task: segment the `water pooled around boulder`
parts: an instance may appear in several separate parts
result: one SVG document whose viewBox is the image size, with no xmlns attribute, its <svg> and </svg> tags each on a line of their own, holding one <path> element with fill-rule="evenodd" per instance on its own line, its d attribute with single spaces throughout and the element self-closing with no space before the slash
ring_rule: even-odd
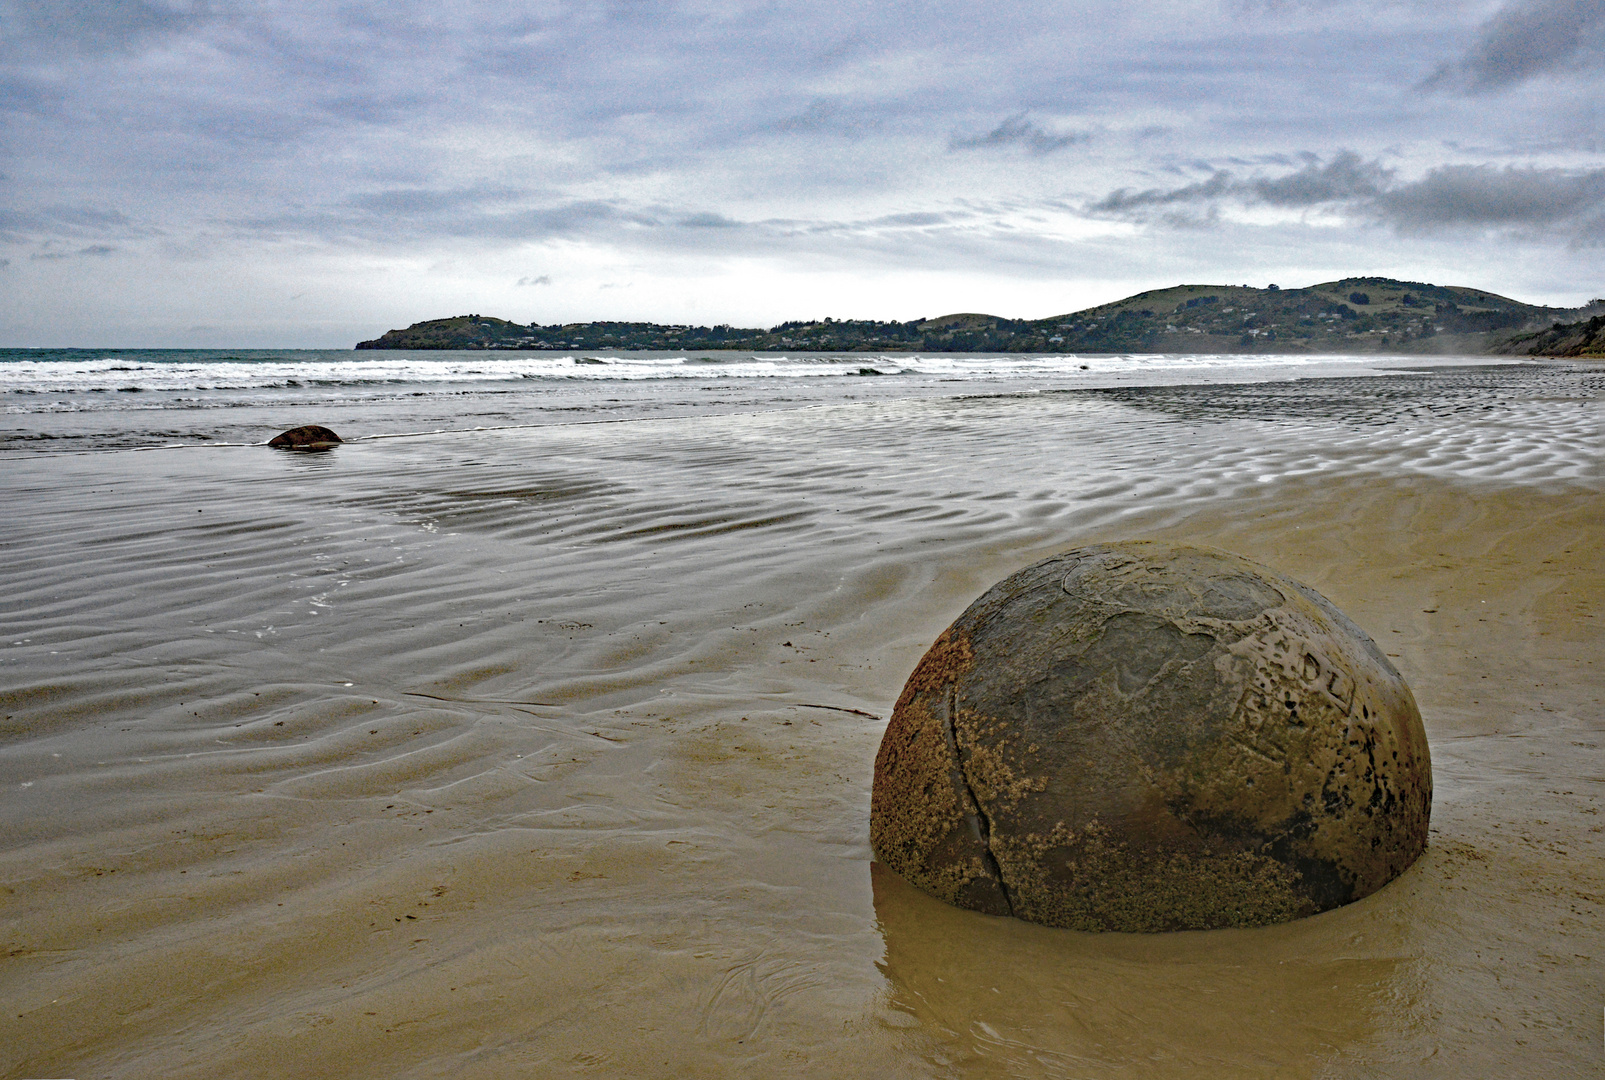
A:
<svg viewBox="0 0 1605 1080">
<path fill-rule="evenodd" d="M 971 605 L 928 651 L 904 687 L 876 758 L 870 837 L 878 859 L 922 890 L 962 907 L 1082 930 L 1151 931 L 1265 925 L 1323 911 L 1369 895 L 1410 866 L 1426 845 L 1431 799 L 1431 760 L 1416 704 L 1402 677 L 1365 633 L 1314 590 L 1226 552 L 1152 541 L 1088 546 L 1045 560 L 1000 582 Z"/>
</svg>

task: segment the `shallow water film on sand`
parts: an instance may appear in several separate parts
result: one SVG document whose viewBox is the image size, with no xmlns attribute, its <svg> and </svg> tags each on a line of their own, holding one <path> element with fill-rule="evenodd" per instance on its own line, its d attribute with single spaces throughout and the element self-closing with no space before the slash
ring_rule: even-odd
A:
<svg viewBox="0 0 1605 1080">
<path fill-rule="evenodd" d="M 8 398 L 0 538 L 0 1076 L 301 1076 L 1492 1077 L 1599 1075 L 1605 912 L 1605 720 L 1599 610 L 1605 588 L 1602 372 L 1575 363 L 1267 372 L 1256 358 L 1185 378 L 1059 374 L 623 380 L 380 391 L 302 388 L 25 392 Z M 1436 789 L 1429 849 L 1405 875 L 1361 902 L 1278 927 L 1155 935 L 1079 934 L 948 908 L 870 863 L 870 771 L 892 701 L 934 636 L 995 580 L 1064 548 L 1118 538 L 1161 538 L 1233 550 L 1310 584 L 1343 609 L 1387 652 L 1416 693 L 1431 746 Z M 350 441 L 325 453 L 274 452 L 259 443 L 299 423 L 326 423 Z M 77 406 L 118 395 L 158 405 Z"/>
<path fill-rule="evenodd" d="M 264 432 L 296 426 L 310 409 L 321 423 L 357 430 L 368 437 L 449 430 L 697 416 L 747 411 L 764 412 L 822 404 L 1001 393 L 1037 393 L 1076 389 L 1275 381 L 1314 376 L 1363 376 L 1395 371 L 1491 362 L 1438 357 L 1130 354 L 1091 356 L 1061 355 L 806 353 L 522 353 L 499 351 L 389 351 L 379 354 L 331 350 L 92 350 L 0 349 L 0 449 L 121 448 L 265 441 Z"/>
</svg>

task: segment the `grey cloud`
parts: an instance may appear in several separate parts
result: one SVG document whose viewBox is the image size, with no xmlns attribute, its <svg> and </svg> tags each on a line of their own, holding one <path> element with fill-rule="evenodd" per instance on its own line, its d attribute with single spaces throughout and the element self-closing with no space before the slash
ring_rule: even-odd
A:
<svg viewBox="0 0 1605 1080">
<path fill-rule="evenodd" d="M 218 144 L 227 148 L 227 153 L 269 155 L 280 147 L 297 142 L 314 133 L 332 126 L 329 118 L 310 108 L 297 107 L 286 109 L 282 103 L 252 101 L 233 103 L 213 99 L 209 92 L 206 97 L 189 105 L 185 122 L 186 133 L 194 142 L 188 154 L 203 168 L 215 167 Z"/>
<path fill-rule="evenodd" d="M 347 205 L 380 215 L 433 215 L 462 208 L 502 204 L 518 199 L 525 193 L 514 189 L 502 187 L 470 187 L 446 189 L 416 188 L 395 188 L 353 195 L 346 200 Z"/>
<path fill-rule="evenodd" d="M 318 104 L 327 115 L 333 118 L 368 125 L 379 125 L 399 122 L 420 111 L 427 101 L 423 96 L 414 94 L 371 94 L 349 93 L 321 99 Z"/>
<path fill-rule="evenodd" d="M 952 221 L 972 216 L 966 213 L 940 212 L 908 212 L 875 218 L 867 223 L 871 226 L 925 227 L 946 224 Z"/>
<path fill-rule="evenodd" d="M 1200 213 L 1187 209 L 1178 209 L 1169 211 L 1163 214 L 1161 219 L 1166 226 L 1178 230 L 1202 230 L 1216 227 L 1220 222 L 1219 206 L 1210 205 Z"/>
<path fill-rule="evenodd" d="M 705 229 L 728 229 L 740 227 L 741 223 L 719 214 L 708 212 L 698 212 L 680 218 L 677 223 L 683 227 Z"/>
<path fill-rule="evenodd" d="M 1402 233 L 1438 233 L 1459 230 L 1498 230 L 1566 235 L 1576 242 L 1605 231 L 1605 170 L 1455 165 L 1434 168 L 1418 180 L 1398 183 L 1395 171 L 1345 150 L 1324 163 L 1312 156 L 1302 168 L 1280 176 L 1239 179 L 1219 169 L 1206 180 L 1168 189 L 1120 190 L 1084 207 L 1089 214 L 1139 221 L 1157 220 L 1174 228 L 1195 228 L 1218 223 L 1220 206 L 1229 202 L 1287 208 L 1326 207 L 1337 209 L 1353 220 L 1389 224 Z"/>
<path fill-rule="evenodd" d="M 36 261 L 57 261 L 77 257 L 102 257 L 119 252 L 119 248 L 103 244 L 96 244 L 87 246 L 72 252 L 64 252 L 48 250 L 32 253 L 30 259 Z"/>
<path fill-rule="evenodd" d="M 0 209 L 0 228 L 24 228 L 43 229 L 53 227 L 62 227 L 90 229 L 106 229 L 129 226 L 129 219 L 121 211 L 87 206 L 53 205 L 27 211 L 12 209 Z"/>
<path fill-rule="evenodd" d="M 1427 89 L 1453 86 L 1476 93 L 1499 90 L 1556 69 L 1569 66 L 1590 52 L 1605 46 L 1605 5 L 1598 0 L 1513 0 L 1482 26 L 1476 42 L 1457 63 L 1443 65 L 1423 84 Z"/>
<path fill-rule="evenodd" d="M 366 207 L 354 207 L 348 202 L 316 210 L 239 219 L 232 224 L 246 233 L 273 238 L 310 235 L 334 242 L 361 240 L 380 242 L 427 240 L 442 237 L 494 240 L 530 240 L 594 232 L 623 225 L 654 228 L 662 223 L 649 213 L 622 211 L 614 201 L 576 200 L 550 206 L 504 210 L 487 210 L 469 200 L 453 203 L 450 199 L 431 213 L 425 205 L 431 200 L 422 197 L 412 204 L 417 212 L 401 215 L 375 213 Z"/>
<path fill-rule="evenodd" d="M 1145 208 L 1204 201 L 1219 198 L 1233 189 L 1232 173 L 1219 169 L 1207 180 L 1171 189 L 1149 189 L 1133 193 L 1130 189 L 1119 189 L 1089 206 L 1088 210 L 1095 214 L 1123 216 Z"/>
<path fill-rule="evenodd" d="M 1228 170 L 1216 169 L 1208 179 L 1168 189 L 1118 190 L 1087 206 L 1090 213 L 1107 216 L 1140 217 L 1161 208 L 1212 202 L 1227 198 L 1246 203 L 1260 203 L 1284 208 L 1303 207 L 1375 197 L 1388 187 L 1394 172 L 1373 161 L 1365 161 L 1355 151 L 1343 150 L 1324 163 L 1315 155 L 1303 154 L 1304 166 L 1293 172 L 1274 177 L 1257 176 L 1239 180 Z M 1173 220 L 1191 225 L 1199 223 L 1196 215 L 1171 211 Z"/>
<path fill-rule="evenodd" d="M 57 205 L 45 209 L 42 213 L 42 217 L 60 224 L 84 229 L 99 230 L 127 228 L 132 223 L 122 211 L 86 206 L 67 206 Z"/>
<path fill-rule="evenodd" d="M 1046 203 L 983 205 L 972 202 L 960 207 L 853 218 L 828 216 L 742 220 L 718 211 L 617 201 L 565 203 L 546 207 L 498 211 L 469 206 L 444 210 L 434 215 L 375 216 L 342 202 L 312 212 L 239 223 L 247 231 L 264 237 L 317 235 L 331 242 L 431 242 L 445 236 L 487 241 L 527 241 L 562 236 L 595 242 L 622 244 L 685 255 L 691 253 L 772 255 L 779 252 L 837 260 L 848 255 L 909 265 L 928 259 L 951 263 L 957 259 L 993 257 L 1015 264 L 1047 265 L 1057 244 L 1007 224 L 1016 213 L 1049 208 Z M 549 274 L 517 278 L 514 285 L 528 288 L 552 283 Z"/>
<path fill-rule="evenodd" d="M 777 130 L 804 132 L 821 130 L 836 116 L 839 110 L 833 103 L 822 99 L 814 99 L 802 113 L 781 119 L 773 125 Z"/>
<path fill-rule="evenodd" d="M 57 115 L 69 95 L 65 88 L 35 79 L 11 76 L 0 78 L 0 111 L 45 116 Z"/>
<path fill-rule="evenodd" d="M 136 226 L 122 211 L 92 206 L 54 205 L 25 210 L 0 209 L 0 236 L 13 242 L 46 241 L 73 239 L 85 240 L 146 234 L 150 230 Z"/>
<path fill-rule="evenodd" d="M 0 6 L 10 30 L 4 36 L 10 51 L 43 47 L 54 51 L 64 46 L 99 52 L 124 48 L 152 38 L 183 32 L 214 16 L 211 4 L 200 2 L 129 0 L 10 0 Z"/>
<path fill-rule="evenodd" d="M 1383 168 L 1376 161 L 1368 162 L 1352 151 L 1344 150 L 1324 165 L 1313 159 L 1297 172 L 1273 179 L 1257 178 L 1246 182 L 1246 187 L 1261 202 L 1280 207 L 1311 206 L 1330 202 L 1378 195 L 1387 187 L 1394 171 Z"/>
<path fill-rule="evenodd" d="M 997 127 L 984 134 L 968 137 L 953 137 L 949 144 L 952 149 L 973 149 L 993 147 L 1021 146 L 1034 155 L 1047 154 L 1089 138 L 1081 133 L 1060 134 L 1048 131 L 1026 119 L 1028 112 L 1022 112 L 1004 119 Z"/>
<path fill-rule="evenodd" d="M 1579 235 L 1598 228 L 1605 211 L 1605 169 L 1575 170 L 1477 166 L 1447 166 L 1434 169 L 1420 180 L 1393 188 L 1376 199 L 1373 205 L 1375 216 L 1406 231 L 1427 231 L 1460 228 L 1575 229 Z"/>
<path fill-rule="evenodd" d="M 535 277 L 525 277 L 521 278 L 515 283 L 517 287 L 526 287 L 548 285 L 552 284 L 552 278 L 548 275 L 542 275 Z"/>
</svg>

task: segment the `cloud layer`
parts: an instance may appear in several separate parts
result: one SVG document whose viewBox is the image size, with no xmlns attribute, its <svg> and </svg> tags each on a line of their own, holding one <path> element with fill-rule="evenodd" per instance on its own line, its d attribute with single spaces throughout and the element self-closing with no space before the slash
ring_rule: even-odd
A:
<svg viewBox="0 0 1605 1080">
<path fill-rule="evenodd" d="M 1597 0 L 1517 0 L 1504 6 L 1419 0 L 1024 3 L 986 10 L 952 0 L 861 5 L 731 0 L 542 0 L 317 4 L 300 0 L 0 0 L 0 344 L 58 343 L 75 333 L 154 340 L 166 327 L 233 326 L 289 344 L 337 343 L 429 315 L 509 306 L 508 317 L 761 321 L 789 317 L 788 301 L 821 313 L 906 318 L 953 306 L 1017 305 L 1000 314 L 1049 314 L 1168 282 L 1395 272 L 1459 280 L 1554 303 L 1603 291 L 1592 263 L 1604 233 L 1605 9 Z M 309 295 L 318 311 L 285 306 Z"/>
<path fill-rule="evenodd" d="M 1456 84 L 1477 93 L 1495 91 L 1556 71 L 1599 66 L 1605 59 L 1605 5 L 1596 0 L 1518 0 L 1505 6 L 1481 27 L 1474 43 L 1457 62 L 1441 65 L 1427 85 Z"/>
<path fill-rule="evenodd" d="M 1595 244 L 1605 237 L 1605 168 L 1545 168 L 1481 165 L 1446 165 L 1433 168 L 1415 180 L 1399 181 L 1398 171 L 1345 149 L 1324 162 L 1312 155 L 1296 170 L 1240 178 L 1224 168 L 1211 171 L 1206 179 L 1168 188 L 1120 189 L 1088 204 L 1087 213 L 1138 222 L 1179 221 L 1179 208 L 1206 208 L 1217 223 L 1223 206 L 1327 211 L 1356 224 L 1371 221 L 1391 225 L 1403 236 L 1440 233 L 1504 234 L 1514 239 L 1560 239 L 1575 247 Z"/>
</svg>

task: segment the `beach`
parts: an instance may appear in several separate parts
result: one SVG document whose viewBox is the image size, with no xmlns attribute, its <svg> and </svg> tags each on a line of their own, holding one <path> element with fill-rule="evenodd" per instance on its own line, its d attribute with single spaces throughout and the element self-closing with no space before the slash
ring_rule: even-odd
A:
<svg viewBox="0 0 1605 1080">
<path fill-rule="evenodd" d="M 406 373 L 354 390 L 282 385 L 30 391 L 6 417 L 0 678 L 0 1077 L 135 1076 L 1494 1077 L 1599 1075 L 1605 956 L 1605 679 L 1599 609 L 1605 594 L 1605 371 L 1584 363 L 1258 366 L 1197 361 L 1160 369 L 1093 359 L 1045 370 L 1017 367 L 830 379 L 739 374 L 555 384 L 543 368 L 472 384 L 466 368 L 424 390 Z M 934 638 L 984 589 L 1016 569 L 1079 544 L 1123 538 L 1173 539 L 1235 551 L 1316 587 L 1377 641 L 1413 688 L 1431 745 L 1435 793 L 1429 849 L 1399 880 L 1353 905 L 1277 927 L 1154 935 L 1080 934 L 945 907 L 872 864 L 867 819 L 875 750 L 903 681 Z M 327 423 L 351 441 L 326 453 L 274 452 L 259 443 L 296 423 Z"/>
</svg>

